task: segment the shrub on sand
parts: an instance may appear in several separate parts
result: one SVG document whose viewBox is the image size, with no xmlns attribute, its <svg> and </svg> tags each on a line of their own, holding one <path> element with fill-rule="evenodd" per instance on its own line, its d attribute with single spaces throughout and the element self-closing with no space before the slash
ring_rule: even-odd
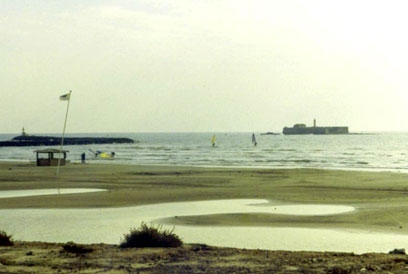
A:
<svg viewBox="0 0 408 274">
<path fill-rule="evenodd" d="M 140 247 L 177 247 L 182 245 L 182 242 L 178 235 L 173 234 L 174 228 L 170 230 L 163 229 L 161 225 L 156 226 L 152 225 L 148 226 L 148 225 L 142 222 L 141 227 L 138 229 L 132 228 L 129 234 L 124 234 L 124 239 L 119 246 L 123 248 Z"/>
<path fill-rule="evenodd" d="M 89 253 L 93 251 L 93 248 L 85 247 L 87 246 L 77 244 L 73 242 L 67 242 L 67 243 L 63 245 L 63 249 L 65 252 L 77 254 L 82 254 Z"/>
<path fill-rule="evenodd" d="M 0 231 L 0 246 L 12 246 L 14 244 L 12 240 L 12 236 L 7 234 L 6 232 L 2 231 Z"/>
</svg>

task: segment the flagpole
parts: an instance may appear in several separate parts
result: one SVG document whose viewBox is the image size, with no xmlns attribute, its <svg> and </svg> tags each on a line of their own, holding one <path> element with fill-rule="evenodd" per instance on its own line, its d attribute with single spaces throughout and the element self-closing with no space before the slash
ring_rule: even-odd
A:
<svg viewBox="0 0 408 274">
<path fill-rule="evenodd" d="M 61 160 L 63 144 L 64 142 L 65 131 L 66 127 L 68 114 L 70 102 L 70 99 L 72 91 L 70 90 L 68 95 L 68 100 L 66 112 L 64 124 L 62 136 L 61 140 L 60 151 L 56 173 L 56 176 L 60 175 L 59 174 L 59 169 Z"/>
</svg>

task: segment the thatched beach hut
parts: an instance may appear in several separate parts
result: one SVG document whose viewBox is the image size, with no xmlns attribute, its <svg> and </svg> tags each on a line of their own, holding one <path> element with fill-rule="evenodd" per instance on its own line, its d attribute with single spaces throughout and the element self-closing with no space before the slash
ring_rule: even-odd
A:
<svg viewBox="0 0 408 274">
<path fill-rule="evenodd" d="M 67 153 L 70 151 L 65 150 L 53 149 L 47 148 L 49 149 L 45 149 L 33 151 L 36 153 L 36 160 L 37 166 L 58 166 L 58 162 L 60 162 L 59 165 L 65 165 L 67 161 L 66 162 Z"/>
</svg>

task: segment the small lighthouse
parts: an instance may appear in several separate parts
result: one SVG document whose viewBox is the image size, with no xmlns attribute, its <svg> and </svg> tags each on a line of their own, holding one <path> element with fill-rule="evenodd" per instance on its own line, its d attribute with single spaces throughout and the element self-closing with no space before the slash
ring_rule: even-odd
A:
<svg viewBox="0 0 408 274">
<path fill-rule="evenodd" d="M 314 119 L 313 122 L 313 126 L 315 129 L 316 125 L 316 119 Z"/>
</svg>

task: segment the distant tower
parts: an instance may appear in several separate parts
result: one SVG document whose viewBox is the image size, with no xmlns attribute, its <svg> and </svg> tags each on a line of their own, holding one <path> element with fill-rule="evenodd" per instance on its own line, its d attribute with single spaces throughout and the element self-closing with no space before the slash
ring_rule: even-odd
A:
<svg viewBox="0 0 408 274">
<path fill-rule="evenodd" d="M 25 136 L 26 136 L 26 133 L 24 127 L 22 129 L 22 135 Z"/>
<path fill-rule="evenodd" d="M 313 122 L 313 127 L 316 127 L 316 119 L 314 119 Z"/>
</svg>

